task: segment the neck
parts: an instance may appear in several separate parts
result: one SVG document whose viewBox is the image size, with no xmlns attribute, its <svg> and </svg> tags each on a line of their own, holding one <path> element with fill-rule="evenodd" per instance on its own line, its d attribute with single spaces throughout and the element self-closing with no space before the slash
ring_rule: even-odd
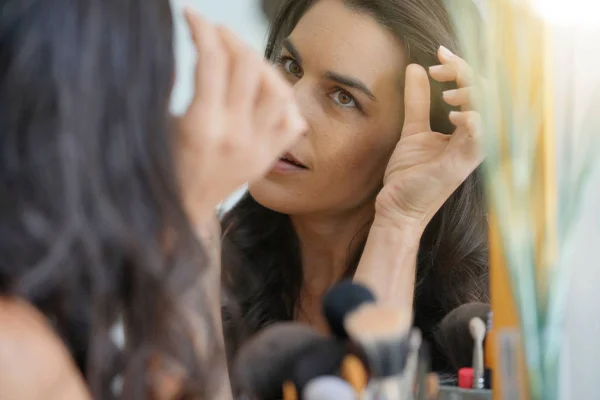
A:
<svg viewBox="0 0 600 400">
<path fill-rule="evenodd" d="M 374 204 L 368 204 L 347 212 L 328 215 L 299 215 L 290 217 L 299 239 L 304 278 L 303 291 L 307 295 L 320 297 L 324 292 L 343 276 L 348 267 L 348 263 L 367 237 L 374 214 Z"/>
</svg>

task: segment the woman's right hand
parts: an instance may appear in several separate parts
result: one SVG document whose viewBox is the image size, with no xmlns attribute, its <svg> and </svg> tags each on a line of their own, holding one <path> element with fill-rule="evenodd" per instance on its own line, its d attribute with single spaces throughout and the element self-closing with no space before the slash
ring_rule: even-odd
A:
<svg viewBox="0 0 600 400">
<path fill-rule="evenodd" d="M 186 10 L 185 14 L 197 52 L 197 63 L 195 73 L 195 95 L 187 111 L 179 120 L 176 154 L 181 184 L 186 210 L 194 223 L 200 223 L 215 213 L 215 207 L 229 195 L 244 184 L 262 178 L 282 154 L 293 145 L 307 127 L 295 102 L 293 90 L 277 71 L 225 28 L 213 26 L 191 10 Z"/>
</svg>

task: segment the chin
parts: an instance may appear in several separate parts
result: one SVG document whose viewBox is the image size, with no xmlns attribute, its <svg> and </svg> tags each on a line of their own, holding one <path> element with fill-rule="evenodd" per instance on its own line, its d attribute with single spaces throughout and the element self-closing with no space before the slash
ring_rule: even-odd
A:
<svg viewBox="0 0 600 400">
<path fill-rule="evenodd" d="M 283 214 L 300 214 L 310 212 L 307 206 L 307 198 L 300 193 L 302 192 L 286 185 L 266 178 L 248 186 L 248 190 L 250 194 L 258 203 L 264 207 Z"/>
</svg>

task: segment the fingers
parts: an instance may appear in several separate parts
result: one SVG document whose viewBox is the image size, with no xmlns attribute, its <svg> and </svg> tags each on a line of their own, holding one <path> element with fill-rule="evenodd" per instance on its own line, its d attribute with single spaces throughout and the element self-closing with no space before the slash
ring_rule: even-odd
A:
<svg viewBox="0 0 600 400">
<path fill-rule="evenodd" d="M 293 92 L 290 86 L 271 65 L 266 62 L 241 41 L 228 29 L 222 27 L 218 29 L 224 44 L 232 59 L 231 83 L 228 91 L 227 102 L 232 114 L 248 120 L 255 126 L 254 132 L 259 135 L 268 133 L 276 128 L 278 124 L 283 126 L 281 121 L 289 116 L 291 120 L 287 126 L 301 125 L 303 121 L 295 107 L 290 107 L 290 103 L 294 105 L 294 99 Z"/>
<path fill-rule="evenodd" d="M 302 118 L 296 105 L 292 88 L 277 71 L 225 28 L 216 28 L 191 11 L 186 9 L 185 14 L 197 52 L 197 63 L 195 73 L 195 96 L 182 119 L 178 131 L 182 139 L 177 148 L 181 153 L 178 159 L 178 173 L 186 187 L 184 195 L 187 209 L 199 218 L 206 216 L 216 203 L 245 182 L 251 182 L 263 176 L 274 161 L 294 144 L 306 127 L 306 122 Z M 200 201 L 201 205 L 192 203 Z"/>
<path fill-rule="evenodd" d="M 423 67 L 416 64 L 410 64 L 406 70 L 406 77 L 404 101 L 405 107 L 404 124 L 402 134 L 404 136 L 427 131 L 430 131 L 430 108 L 431 104 L 430 93 L 430 86 L 427 74 Z"/>
<path fill-rule="evenodd" d="M 460 107 L 462 111 L 470 110 L 473 94 L 470 85 L 473 85 L 473 71 L 469 65 L 461 58 L 455 55 L 449 50 L 441 45 L 438 51 L 438 57 L 442 65 L 431 66 L 429 69 L 430 76 L 438 82 L 449 82 L 456 81 L 457 85 L 459 89 L 446 91 L 443 94 L 444 101 L 448 104 L 456 107 Z"/>
<path fill-rule="evenodd" d="M 464 87 L 459 89 L 447 90 L 442 93 L 444 101 L 450 105 L 458 107 L 463 107 L 463 108 L 467 107 L 470 103 L 473 95 L 471 87 Z"/>
<path fill-rule="evenodd" d="M 226 101 L 233 115 L 238 115 L 242 118 L 250 118 L 256 101 L 258 96 L 263 66 L 263 60 L 246 45 L 242 42 L 229 30 L 223 27 L 218 27 L 217 31 L 224 47 L 231 57 L 231 70 L 230 81 Z"/>
<path fill-rule="evenodd" d="M 265 68 L 262 72 L 262 83 L 257 105 L 254 119 L 257 126 L 261 127 L 263 133 L 267 133 L 281 124 L 283 119 L 295 103 L 294 93 L 291 86 L 283 79 L 278 71 L 272 66 L 265 64 Z M 295 107 L 298 117 L 299 113 Z"/>
<path fill-rule="evenodd" d="M 307 129 L 307 124 L 305 120 L 301 115 L 299 110 L 295 103 L 290 103 L 283 113 L 283 117 L 274 129 L 271 141 L 271 149 L 273 154 L 280 155 L 288 149 L 292 147 Z"/>
<path fill-rule="evenodd" d="M 439 82 L 452 82 L 457 80 L 457 72 L 455 67 L 451 64 L 443 65 L 445 64 L 439 64 L 441 65 L 436 65 L 429 67 L 429 73 L 431 77 L 435 80 Z"/>
<path fill-rule="evenodd" d="M 432 78 L 440 82 L 456 81 L 459 87 L 464 87 L 472 84 L 473 73 L 472 69 L 465 60 L 457 56 L 444 46 L 440 46 L 438 50 L 438 58 L 443 66 L 447 68 L 434 68 L 439 66 L 430 67 L 430 74 L 433 70 Z"/>
<path fill-rule="evenodd" d="M 286 131 L 298 131 L 304 129 L 305 123 L 295 105 L 293 90 L 283 77 L 270 65 L 226 28 L 213 26 L 193 11 L 186 9 L 185 14 L 198 55 L 196 74 L 195 103 L 206 118 L 201 121 L 203 125 L 222 120 L 224 112 L 229 117 L 233 116 L 251 127 L 250 131 L 258 135 L 272 133 L 276 129 L 286 129 Z M 205 129 L 210 132 L 218 129 Z"/>
<path fill-rule="evenodd" d="M 462 112 L 453 111 L 449 113 L 449 118 L 452 123 L 458 127 L 467 127 L 471 131 L 475 133 L 479 131 L 481 119 L 480 114 L 474 111 L 470 111 Z"/>
<path fill-rule="evenodd" d="M 298 106 L 292 86 L 287 82 L 275 67 L 265 63 L 265 68 L 263 72 L 263 82 L 260 96 L 255 115 L 255 124 L 263 134 L 269 136 L 269 150 L 272 154 L 280 155 L 286 150 L 290 148 L 307 129 L 307 122 L 303 117 Z"/>
<path fill-rule="evenodd" d="M 268 80 L 262 84 L 259 100 L 256 109 L 254 119 L 255 125 L 261 128 L 261 133 L 265 134 L 270 132 L 278 126 L 282 124 L 283 120 L 290 111 L 290 104 L 294 101 L 292 96 L 282 96 L 273 83 Z"/>
<path fill-rule="evenodd" d="M 481 117 L 476 111 L 468 111 L 460 112 L 452 111 L 449 117 L 451 122 L 457 126 L 457 127 L 450 140 L 443 156 L 445 160 L 443 168 L 448 171 L 450 170 L 461 182 L 479 166 L 483 160 L 483 154 L 480 141 L 481 123 Z"/>
<path fill-rule="evenodd" d="M 197 14 L 189 9 L 186 9 L 184 14 L 187 21 L 196 50 L 197 54 L 197 63 L 195 73 L 195 94 L 194 101 L 199 103 L 199 105 L 206 115 L 214 115 L 221 107 L 225 100 L 228 83 L 228 67 L 227 56 L 223 49 L 218 35 L 216 29 Z"/>
<path fill-rule="evenodd" d="M 292 87 L 272 65 L 266 64 L 263 74 L 263 82 L 255 116 L 255 125 L 263 135 L 267 138 L 268 144 L 265 157 L 273 158 L 273 155 L 279 156 L 292 147 L 307 128 L 307 124 L 300 111 Z"/>
</svg>

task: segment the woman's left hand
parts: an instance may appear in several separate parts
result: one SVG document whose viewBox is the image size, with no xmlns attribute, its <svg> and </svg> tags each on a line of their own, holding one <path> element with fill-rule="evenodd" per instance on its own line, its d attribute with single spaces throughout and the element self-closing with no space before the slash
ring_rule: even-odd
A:
<svg viewBox="0 0 600 400">
<path fill-rule="evenodd" d="M 430 76 L 439 82 L 457 81 L 458 89 L 444 92 L 444 100 L 450 105 L 460 107 L 462 111 L 450 112 L 450 121 L 456 125 L 456 130 L 450 135 L 432 131 L 430 124 L 430 86 L 427 73 L 420 65 L 409 65 L 406 72 L 404 125 L 401 137 L 389 161 L 384 178 L 384 186 L 377 198 L 375 224 L 413 230 L 421 232 L 441 207 L 452 194 L 482 162 L 483 156 L 479 146 L 479 114 L 470 109 L 470 81 L 471 71 L 466 62 L 442 47 L 437 54 L 442 64 L 430 68 Z"/>
</svg>

